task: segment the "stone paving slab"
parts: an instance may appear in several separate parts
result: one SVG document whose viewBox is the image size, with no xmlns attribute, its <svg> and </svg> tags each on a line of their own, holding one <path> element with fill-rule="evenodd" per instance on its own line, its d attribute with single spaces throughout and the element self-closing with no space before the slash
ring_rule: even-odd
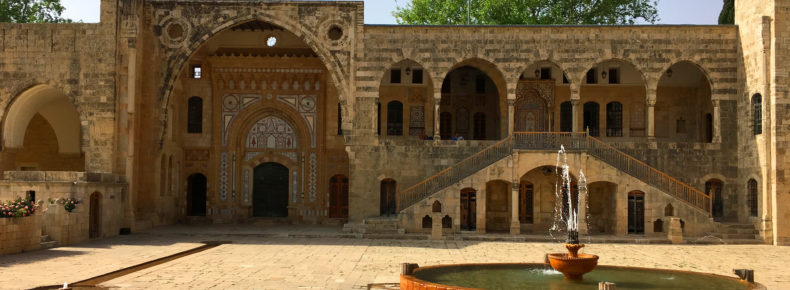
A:
<svg viewBox="0 0 790 290">
<path fill-rule="evenodd" d="M 91 241 L 74 245 L 11 255 L 0 255 L 0 289 L 24 289 L 42 286 L 55 285 L 61 285 L 65 282 L 72 283 L 156 259 L 201 246 L 203 243 L 191 242 L 185 242 L 169 237 L 162 237 L 143 234 L 137 235 L 121 236 Z"/>
<path fill-rule="evenodd" d="M 338 238 L 330 235 L 338 229 L 304 226 L 227 226 L 227 230 L 214 226 L 176 226 L 153 229 L 144 233 L 101 240 L 75 246 L 0 257 L 0 288 L 15 289 L 77 281 L 199 246 L 199 241 L 218 240 L 233 242 L 105 282 L 100 286 L 133 289 L 366 289 L 370 283 L 393 283 L 398 281 L 401 263 L 406 262 L 428 265 L 455 263 L 542 262 L 544 253 L 565 251 L 559 244 L 542 242 L 445 240 L 441 241 Z M 790 275 L 786 270 L 790 264 L 784 257 L 790 256 L 790 247 L 778 247 L 767 245 L 665 245 L 593 243 L 582 250 L 601 256 L 599 264 L 698 271 L 733 276 L 732 268 L 754 268 L 756 280 L 771 289 L 790 289 Z"/>
</svg>

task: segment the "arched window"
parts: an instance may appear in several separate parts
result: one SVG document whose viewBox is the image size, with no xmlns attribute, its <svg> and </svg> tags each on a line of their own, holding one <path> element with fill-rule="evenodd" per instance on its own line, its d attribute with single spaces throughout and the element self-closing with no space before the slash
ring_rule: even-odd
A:
<svg viewBox="0 0 790 290">
<path fill-rule="evenodd" d="M 448 215 L 444 216 L 441 221 L 442 223 L 442 228 L 452 228 L 452 218 Z"/>
<path fill-rule="evenodd" d="M 342 106 L 339 102 L 338 104 L 337 107 L 337 134 L 338 136 L 343 135 L 342 128 Z"/>
<path fill-rule="evenodd" d="M 432 219 L 429 215 L 425 215 L 422 220 L 422 228 L 427 229 L 433 228 L 432 227 Z"/>
<path fill-rule="evenodd" d="M 377 103 L 377 125 L 376 127 L 377 131 L 377 135 L 381 136 L 381 103 Z"/>
<path fill-rule="evenodd" d="M 202 133 L 203 103 L 202 98 L 198 97 L 191 97 L 188 101 L 188 118 L 187 133 Z"/>
<path fill-rule="evenodd" d="M 760 94 L 756 94 L 752 96 L 753 114 L 753 131 L 754 135 L 762 134 L 762 98 Z"/>
<path fill-rule="evenodd" d="M 606 128 L 607 130 L 606 135 L 609 137 L 622 137 L 622 104 L 618 102 L 611 102 L 606 105 Z"/>
<path fill-rule="evenodd" d="M 560 104 L 560 132 L 571 132 L 573 129 L 573 110 L 571 101 L 567 101 Z"/>
<path fill-rule="evenodd" d="M 750 216 L 754 217 L 758 216 L 758 187 L 757 181 L 753 179 L 750 179 L 747 184 L 747 189 L 749 209 Z"/>
<path fill-rule="evenodd" d="M 583 105 L 583 113 L 584 129 L 589 131 L 590 136 L 599 136 L 599 104 L 595 102 L 588 102 Z"/>
<path fill-rule="evenodd" d="M 474 114 L 474 130 L 473 139 L 476 140 L 485 140 L 486 138 L 486 117 L 485 113 L 479 112 Z"/>
<path fill-rule="evenodd" d="M 387 106 L 387 135 L 396 136 L 403 136 L 403 104 L 398 101 L 390 101 Z"/>
<path fill-rule="evenodd" d="M 713 139 L 713 116 L 709 113 L 705 115 L 705 122 L 704 126 L 705 132 L 705 137 L 704 141 L 708 143 L 712 143 Z"/>
</svg>

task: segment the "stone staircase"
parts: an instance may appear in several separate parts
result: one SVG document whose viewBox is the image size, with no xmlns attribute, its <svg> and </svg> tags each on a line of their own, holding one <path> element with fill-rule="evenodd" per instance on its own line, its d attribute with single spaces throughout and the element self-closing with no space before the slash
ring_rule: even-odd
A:
<svg viewBox="0 0 790 290">
<path fill-rule="evenodd" d="M 40 249 L 47 249 L 56 247 L 58 243 L 57 241 L 50 239 L 52 238 L 48 235 L 42 235 L 40 238 L 40 245 L 41 245 Z"/>
<path fill-rule="evenodd" d="M 699 190 L 686 184 L 603 142 L 584 133 L 534 132 L 514 132 L 512 135 L 477 153 L 398 193 L 398 208 L 401 212 L 405 209 L 412 206 L 425 199 L 498 161 L 511 155 L 517 150 L 557 150 L 563 145 L 567 151 L 585 152 L 589 155 L 623 172 L 656 188 L 670 196 L 693 207 L 709 216 L 711 212 L 711 198 Z"/>
<path fill-rule="evenodd" d="M 725 244 L 764 244 L 754 224 L 726 223 L 720 223 L 715 232 L 709 233 L 708 237 L 713 237 L 716 243 Z"/>
</svg>

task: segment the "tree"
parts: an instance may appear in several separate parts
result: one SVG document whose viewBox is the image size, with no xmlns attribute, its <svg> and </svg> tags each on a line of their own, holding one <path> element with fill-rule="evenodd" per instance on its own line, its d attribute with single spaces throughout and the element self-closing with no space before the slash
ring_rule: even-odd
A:
<svg viewBox="0 0 790 290">
<path fill-rule="evenodd" d="M 718 24 L 734 24 L 734 0 L 724 0 L 723 3 L 723 7 L 718 19 Z"/>
<path fill-rule="evenodd" d="M 60 0 L 0 0 L 0 22 L 31 23 L 47 23 L 70 22 L 72 21 L 61 17 L 64 7 L 60 4 Z"/>
<path fill-rule="evenodd" d="M 410 4 L 403 7 L 398 6 L 393 14 L 399 24 L 429 24 L 436 25 L 459 24 L 477 24 L 481 25 L 504 24 L 634 24 L 640 19 L 648 23 L 655 23 L 658 19 L 656 0 L 412 0 Z"/>
</svg>

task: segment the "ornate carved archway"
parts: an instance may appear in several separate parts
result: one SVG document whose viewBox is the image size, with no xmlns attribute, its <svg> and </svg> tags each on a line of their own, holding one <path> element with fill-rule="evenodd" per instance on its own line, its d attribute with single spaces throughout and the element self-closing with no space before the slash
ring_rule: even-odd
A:
<svg viewBox="0 0 790 290">
<path fill-rule="evenodd" d="M 519 82 L 517 88 L 517 98 L 515 104 L 515 110 L 514 129 L 518 132 L 541 132 L 549 130 L 551 126 L 548 112 L 554 102 L 554 89 L 555 85 L 553 80 L 525 80 Z"/>
</svg>

